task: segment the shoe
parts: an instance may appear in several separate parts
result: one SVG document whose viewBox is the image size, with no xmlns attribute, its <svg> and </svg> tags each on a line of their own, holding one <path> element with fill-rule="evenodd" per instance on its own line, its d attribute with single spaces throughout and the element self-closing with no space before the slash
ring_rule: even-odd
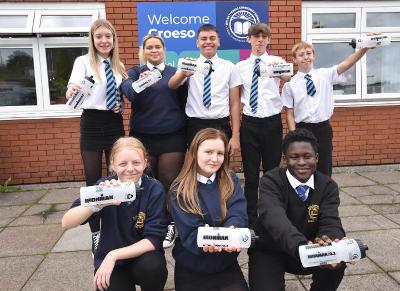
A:
<svg viewBox="0 0 400 291">
<path fill-rule="evenodd" d="M 163 242 L 163 248 L 168 248 L 173 246 L 176 236 L 175 226 L 174 223 L 172 223 L 168 225 L 168 229 L 167 234 Z"/>
<path fill-rule="evenodd" d="M 94 232 L 90 235 L 92 235 L 92 248 L 91 246 L 92 252 L 92 256 L 94 259 L 94 255 L 98 247 L 100 239 L 100 230 L 95 232 Z"/>
</svg>

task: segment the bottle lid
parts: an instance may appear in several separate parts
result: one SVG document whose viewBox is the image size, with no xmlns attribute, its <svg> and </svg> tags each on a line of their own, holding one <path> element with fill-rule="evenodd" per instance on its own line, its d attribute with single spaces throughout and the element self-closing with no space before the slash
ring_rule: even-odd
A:
<svg viewBox="0 0 400 291">
<path fill-rule="evenodd" d="M 359 247 L 361 254 L 361 258 L 362 258 L 366 257 L 366 250 L 368 250 L 368 246 L 362 243 L 362 241 L 358 239 L 355 239 L 355 240 Z"/>
<path fill-rule="evenodd" d="M 251 240 L 251 246 L 254 246 L 257 239 L 259 238 L 255 233 L 253 229 L 248 229 L 250 230 Z"/>
<path fill-rule="evenodd" d="M 352 39 L 349 44 L 352 48 L 356 48 L 356 39 Z"/>
</svg>

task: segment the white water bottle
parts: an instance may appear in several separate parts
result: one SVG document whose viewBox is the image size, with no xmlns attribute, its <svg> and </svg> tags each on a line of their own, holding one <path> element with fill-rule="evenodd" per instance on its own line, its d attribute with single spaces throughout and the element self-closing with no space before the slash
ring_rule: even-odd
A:
<svg viewBox="0 0 400 291">
<path fill-rule="evenodd" d="M 68 100 L 66 104 L 70 107 L 70 108 L 75 110 L 80 109 L 81 104 L 84 102 L 91 93 L 93 86 L 94 88 L 95 82 L 92 76 L 86 76 L 80 83 L 81 88 L 82 89 L 77 92 L 70 98 Z"/>
<path fill-rule="evenodd" d="M 85 207 L 110 203 L 113 199 L 117 199 L 122 202 L 133 201 L 136 199 L 136 193 L 139 188 L 139 186 L 134 183 L 124 183 L 117 185 L 103 186 L 99 185 L 84 187 L 80 187 L 80 195 L 81 205 Z"/>
<path fill-rule="evenodd" d="M 157 68 L 155 67 L 150 71 L 151 73 L 144 77 L 139 79 L 133 83 L 132 82 L 132 87 L 136 93 L 140 93 L 141 92 L 145 89 L 159 81 L 162 77 L 161 71 Z"/>
<path fill-rule="evenodd" d="M 180 58 L 178 61 L 178 70 L 187 71 L 187 72 L 191 72 L 203 75 L 208 75 L 212 73 L 213 69 L 212 65 L 208 63 L 197 63 L 197 59 L 188 57 L 186 58 Z"/>
<path fill-rule="evenodd" d="M 353 48 L 376 48 L 376 47 L 389 45 L 391 42 L 391 36 L 389 35 L 384 34 L 381 34 L 377 35 L 370 35 L 363 37 L 358 38 L 351 41 L 350 44 Z"/>
<path fill-rule="evenodd" d="M 255 243 L 256 237 L 254 231 L 248 228 L 239 228 L 217 227 L 198 227 L 197 242 L 198 247 L 202 247 L 205 245 L 212 245 L 224 247 L 229 247 L 248 248 Z"/>
<path fill-rule="evenodd" d="M 258 73 L 257 71 L 256 73 L 261 77 L 273 77 L 288 76 L 292 76 L 293 74 L 293 64 L 291 63 L 276 63 L 274 64 L 260 64 Z"/>
<path fill-rule="evenodd" d="M 299 247 L 299 251 L 300 259 L 302 264 L 305 268 L 330 264 L 344 262 L 352 262 L 357 261 L 366 256 L 366 250 L 368 250 L 368 246 L 363 244 L 360 240 L 354 239 L 345 239 L 338 242 L 333 242 L 329 245 L 318 245 L 320 244 L 303 245 Z"/>
</svg>

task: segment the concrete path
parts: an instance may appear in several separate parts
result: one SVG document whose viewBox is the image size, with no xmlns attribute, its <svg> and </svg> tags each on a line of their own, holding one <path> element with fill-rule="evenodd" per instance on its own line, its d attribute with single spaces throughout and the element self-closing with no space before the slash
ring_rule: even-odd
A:
<svg viewBox="0 0 400 291">
<path fill-rule="evenodd" d="M 92 290 L 91 286 L 93 269 L 90 248 L 89 230 L 86 225 L 63 233 L 60 224 L 61 218 L 72 202 L 78 196 L 80 184 L 75 183 L 52 185 L 36 185 L 23 188 L 32 190 L 12 193 L 0 193 L 0 290 Z M 379 166 L 372 171 L 363 168 L 349 173 L 335 173 L 333 177 L 340 186 L 341 205 L 340 213 L 345 228 L 350 238 L 359 238 L 369 246 L 368 257 L 357 264 L 348 268 L 339 290 L 387 291 L 400 290 L 400 165 L 388 169 Z M 310 278 L 287 275 L 287 290 L 308 290 L 310 282 Z M 173 268 L 174 262 L 169 248 L 166 252 L 169 269 L 169 275 L 165 290 L 173 290 Z M 243 251 L 239 257 L 242 268 L 247 278 L 247 255 Z"/>
</svg>

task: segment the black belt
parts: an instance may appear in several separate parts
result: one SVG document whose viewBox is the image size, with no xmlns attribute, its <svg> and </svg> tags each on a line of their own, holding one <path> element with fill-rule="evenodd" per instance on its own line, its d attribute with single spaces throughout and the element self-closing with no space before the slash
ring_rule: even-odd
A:
<svg viewBox="0 0 400 291">
<path fill-rule="evenodd" d="M 261 118 L 244 115 L 242 116 L 242 120 L 245 122 L 256 124 L 263 124 L 268 123 L 279 120 L 281 121 L 281 115 L 279 112 L 278 114 L 268 117 Z"/>
<path fill-rule="evenodd" d="M 327 120 L 322 122 L 316 123 L 311 123 L 301 122 L 296 124 L 297 127 L 312 128 L 319 128 L 327 126 L 330 126 L 330 124 L 329 120 Z"/>
<path fill-rule="evenodd" d="M 204 119 L 192 117 L 188 117 L 189 124 L 190 123 L 194 123 L 203 125 L 207 126 L 208 125 L 218 124 L 223 125 L 228 125 L 229 123 L 229 117 L 227 117 L 216 119 Z"/>
</svg>

